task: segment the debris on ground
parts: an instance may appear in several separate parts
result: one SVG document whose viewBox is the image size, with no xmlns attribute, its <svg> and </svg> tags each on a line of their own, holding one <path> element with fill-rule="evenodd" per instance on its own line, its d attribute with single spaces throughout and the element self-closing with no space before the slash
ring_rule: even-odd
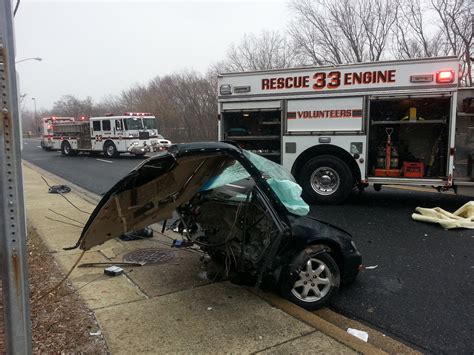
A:
<svg viewBox="0 0 474 355">
<path fill-rule="evenodd" d="M 368 334 L 367 332 L 352 328 L 348 328 L 347 331 L 350 334 L 366 342 L 368 341 Z"/>
<path fill-rule="evenodd" d="M 416 207 L 416 213 L 412 213 L 412 220 L 438 224 L 445 229 L 461 228 L 474 229 L 474 201 L 469 201 L 453 213 L 451 213 L 439 207 L 431 208 L 426 208 Z"/>
<path fill-rule="evenodd" d="M 377 268 L 378 266 L 379 265 L 375 265 L 371 266 L 366 266 L 365 265 L 364 270 L 372 270 Z"/>
<path fill-rule="evenodd" d="M 31 306 L 32 338 L 32 353 L 109 353 L 106 344 L 94 315 L 70 284 L 64 283 L 54 292 Z M 30 294 L 31 301 L 37 299 L 64 277 L 64 275 L 34 229 L 29 226 L 27 239 Z M 0 340 L 0 353 L 5 353 L 5 344 L 2 336 Z M 4 319 L 0 316 L 0 334 L 4 334 Z M 4 313 L 3 300 L 0 298 L 0 312 Z"/>
<path fill-rule="evenodd" d="M 65 185 L 52 185 L 54 186 L 50 186 L 48 190 L 49 193 L 63 194 L 68 193 L 72 190 L 71 189 L 69 186 Z"/>
</svg>

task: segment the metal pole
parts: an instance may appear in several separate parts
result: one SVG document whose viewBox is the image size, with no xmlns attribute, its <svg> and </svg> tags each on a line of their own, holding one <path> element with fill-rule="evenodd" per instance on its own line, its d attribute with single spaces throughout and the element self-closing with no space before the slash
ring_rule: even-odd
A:
<svg viewBox="0 0 474 355">
<path fill-rule="evenodd" d="M 37 98 L 32 98 L 32 99 L 34 102 L 34 119 L 36 131 L 36 134 L 39 134 L 40 132 L 40 126 L 37 117 L 36 99 Z"/>
<path fill-rule="evenodd" d="M 11 0 L 0 0 L 0 7 L 0 151 L 0 245 L 2 285 L 4 304 L 5 336 L 7 353 L 12 354 L 31 354 L 31 330 L 29 304 L 29 294 L 27 264 L 26 235 L 21 158 L 21 141 L 18 91 L 15 64 L 13 17 Z"/>
</svg>

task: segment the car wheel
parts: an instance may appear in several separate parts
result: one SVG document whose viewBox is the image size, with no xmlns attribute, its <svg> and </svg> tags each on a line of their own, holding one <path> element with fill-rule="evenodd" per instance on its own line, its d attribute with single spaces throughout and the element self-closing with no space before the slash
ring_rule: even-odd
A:
<svg viewBox="0 0 474 355">
<path fill-rule="evenodd" d="M 350 194 L 353 188 L 353 180 L 352 173 L 348 166 L 340 159 L 335 156 L 324 155 L 313 158 L 304 165 L 299 176 L 299 182 L 303 189 L 303 195 L 304 199 L 311 203 L 337 204 L 343 202 Z"/>
<path fill-rule="evenodd" d="M 104 149 L 103 147 L 104 152 L 104 156 L 108 158 L 114 158 L 118 156 L 118 154 L 117 149 L 114 143 L 109 141 L 104 144 Z"/>
<path fill-rule="evenodd" d="M 306 309 L 311 310 L 318 309 L 328 304 L 333 296 L 337 293 L 340 283 L 340 272 L 337 264 L 329 253 L 325 252 L 315 252 L 311 251 L 303 260 L 296 272 L 283 274 L 280 283 L 280 290 L 283 296 L 292 302 Z"/>
<path fill-rule="evenodd" d="M 62 155 L 69 156 L 73 155 L 73 151 L 71 146 L 69 142 L 66 141 L 62 143 L 61 147 L 61 151 Z"/>
</svg>

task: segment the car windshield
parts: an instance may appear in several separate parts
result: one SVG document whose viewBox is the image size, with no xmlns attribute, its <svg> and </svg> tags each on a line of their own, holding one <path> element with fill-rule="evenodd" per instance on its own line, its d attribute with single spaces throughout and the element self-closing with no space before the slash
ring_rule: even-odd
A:
<svg viewBox="0 0 474 355">
<path fill-rule="evenodd" d="M 156 119 L 154 118 L 143 118 L 143 124 L 145 129 L 156 129 Z"/>
<path fill-rule="evenodd" d="M 301 197 L 302 188 L 296 182 L 294 178 L 288 170 L 282 166 L 263 157 L 249 151 L 243 150 L 244 155 L 261 171 L 267 182 L 272 189 L 289 212 L 299 215 L 306 215 L 309 211 L 309 206 L 305 203 Z M 239 185 L 251 176 L 248 172 L 238 161 L 234 161 L 234 163 L 222 171 L 222 173 L 209 180 L 201 189 L 201 191 L 211 190 L 231 184 L 234 185 Z"/>
<path fill-rule="evenodd" d="M 125 125 L 125 129 L 128 130 L 138 130 L 143 129 L 142 119 L 134 117 L 132 118 L 126 118 L 123 120 Z"/>
</svg>

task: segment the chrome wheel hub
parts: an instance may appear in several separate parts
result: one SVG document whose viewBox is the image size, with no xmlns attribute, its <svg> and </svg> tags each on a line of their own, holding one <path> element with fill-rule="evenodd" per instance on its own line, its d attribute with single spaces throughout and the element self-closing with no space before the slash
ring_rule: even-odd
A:
<svg viewBox="0 0 474 355">
<path fill-rule="evenodd" d="M 299 274 L 299 278 L 295 283 L 291 291 L 294 296 L 300 300 L 306 302 L 315 302 L 320 300 L 328 294 L 333 280 L 333 276 L 326 264 L 320 260 L 313 258 L 309 259 L 304 267 Z"/>
<path fill-rule="evenodd" d="M 109 145 L 106 150 L 107 150 L 108 155 L 111 156 L 114 154 L 115 150 L 115 148 L 111 145 Z"/>
<path fill-rule="evenodd" d="M 333 169 L 329 167 L 320 167 L 313 172 L 310 178 L 310 182 L 311 186 L 315 192 L 321 195 L 330 195 L 334 193 L 339 187 L 340 183 L 340 178 L 338 173 Z"/>
</svg>

